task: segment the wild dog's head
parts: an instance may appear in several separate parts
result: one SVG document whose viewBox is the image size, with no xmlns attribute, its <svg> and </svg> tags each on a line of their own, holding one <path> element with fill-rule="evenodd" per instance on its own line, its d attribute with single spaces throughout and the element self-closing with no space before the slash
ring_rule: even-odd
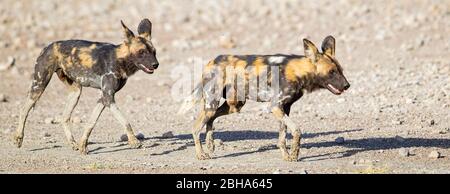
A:
<svg viewBox="0 0 450 194">
<path fill-rule="evenodd" d="M 322 53 L 320 53 L 315 45 L 310 41 L 306 39 L 303 39 L 304 46 L 305 52 L 305 56 L 311 60 L 316 67 L 316 74 L 315 78 L 317 87 L 322 88 L 326 88 L 334 94 L 339 95 L 350 87 L 350 85 L 344 75 L 343 70 L 339 63 L 335 58 L 335 40 L 332 36 L 328 36 L 323 40 L 322 47 Z"/>
<path fill-rule="evenodd" d="M 153 73 L 156 68 L 157 70 L 159 63 L 156 57 L 156 51 L 151 41 L 151 37 L 152 23 L 147 19 L 143 19 L 140 23 L 138 27 L 138 36 L 135 36 L 133 32 L 121 21 L 121 22 L 125 36 L 125 40 L 121 47 L 117 52 L 118 58 L 125 58 L 130 61 L 140 69 L 147 73 Z"/>
</svg>

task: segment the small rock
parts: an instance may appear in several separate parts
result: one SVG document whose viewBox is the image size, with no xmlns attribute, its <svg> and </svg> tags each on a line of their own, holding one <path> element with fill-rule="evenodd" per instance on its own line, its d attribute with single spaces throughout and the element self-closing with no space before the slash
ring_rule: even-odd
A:
<svg viewBox="0 0 450 194">
<path fill-rule="evenodd" d="M 217 147 L 223 146 L 223 141 L 220 139 L 215 139 L 214 142 L 215 146 L 219 146 Z"/>
<path fill-rule="evenodd" d="M 0 71 L 8 70 L 12 68 L 15 64 L 15 60 L 16 60 L 14 57 L 10 56 L 9 58 L 8 56 L 7 63 L 5 64 L 0 65 Z"/>
<path fill-rule="evenodd" d="M 435 120 L 431 120 L 429 124 L 431 125 L 429 126 L 431 126 L 435 125 Z"/>
<path fill-rule="evenodd" d="M 346 101 L 345 98 L 339 98 L 338 100 L 337 98 L 337 103 L 342 103 Z"/>
<path fill-rule="evenodd" d="M 72 123 L 78 124 L 82 123 L 82 119 L 79 117 L 73 117 L 72 119 Z"/>
<path fill-rule="evenodd" d="M 338 144 L 343 144 L 345 141 L 344 137 L 339 137 L 335 139 L 335 142 Z"/>
<path fill-rule="evenodd" d="M 50 117 L 49 117 L 45 119 L 44 122 L 46 124 L 55 124 L 55 119 Z"/>
<path fill-rule="evenodd" d="M 429 152 L 431 153 L 427 156 L 430 158 L 437 159 L 441 157 L 441 156 L 440 152 L 436 151 L 431 151 L 433 152 Z"/>
<path fill-rule="evenodd" d="M 141 132 L 139 132 L 136 136 L 137 139 L 140 140 L 144 140 L 145 138 L 144 134 Z"/>
<path fill-rule="evenodd" d="M 52 135 L 50 133 L 46 132 L 44 132 L 43 137 L 50 137 Z"/>
<path fill-rule="evenodd" d="M 232 37 L 225 35 L 226 36 L 221 36 L 219 40 L 219 45 L 224 48 L 228 49 L 235 48 L 236 46 L 236 45 Z"/>
<path fill-rule="evenodd" d="M 356 165 L 357 164 L 356 160 L 351 160 L 349 163 L 352 165 Z"/>
<path fill-rule="evenodd" d="M 408 149 L 402 148 L 400 149 L 399 150 L 399 155 L 403 157 L 407 157 L 410 156 L 410 153 Z"/>
<path fill-rule="evenodd" d="M 447 134 L 450 130 L 450 128 L 444 128 L 446 129 L 439 130 L 439 132 L 437 133 L 442 134 Z"/>
<path fill-rule="evenodd" d="M 276 169 L 273 173 L 274 174 L 280 174 L 281 172 L 281 170 L 280 169 Z"/>
<path fill-rule="evenodd" d="M 120 137 L 120 141 L 128 141 L 128 136 L 126 134 L 122 134 Z"/>
<path fill-rule="evenodd" d="M 0 102 L 8 102 L 8 100 L 5 94 L 0 94 Z"/>
<path fill-rule="evenodd" d="M 402 143 L 406 140 L 402 137 L 397 135 L 396 137 L 395 135 L 395 140 L 401 143 Z"/>
<path fill-rule="evenodd" d="M 146 99 L 146 103 L 150 103 L 153 102 L 152 98 L 148 97 Z"/>
<path fill-rule="evenodd" d="M 299 174 L 309 174 L 307 170 L 302 169 L 302 171 L 301 169 Z"/>
<path fill-rule="evenodd" d="M 405 100 L 405 103 L 408 104 L 414 104 L 415 103 L 414 99 L 409 98 Z"/>
<path fill-rule="evenodd" d="M 172 131 L 170 131 L 162 134 L 162 138 L 173 138 L 174 136 Z"/>
</svg>

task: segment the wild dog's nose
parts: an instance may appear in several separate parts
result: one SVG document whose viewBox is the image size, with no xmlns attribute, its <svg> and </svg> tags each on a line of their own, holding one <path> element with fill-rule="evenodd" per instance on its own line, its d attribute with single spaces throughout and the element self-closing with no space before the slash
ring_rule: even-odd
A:
<svg viewBox="0 0 450 194">
<path fill-rule="evenodd" d="M 154 67 L 152 68 L 157 69 L 159 65 L 159 63 L 155 63 L 151 65 Z"/>
<path fill-rule="evenodd" d="M 344 87 L 345 91 L 346 90 L 350 87 L 350 84 L 348 82 Z"/>
</svg>

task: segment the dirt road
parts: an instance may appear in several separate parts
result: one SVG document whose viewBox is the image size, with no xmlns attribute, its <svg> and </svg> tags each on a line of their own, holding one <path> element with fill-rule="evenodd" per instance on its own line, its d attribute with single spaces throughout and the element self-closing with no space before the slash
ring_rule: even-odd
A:
<svg viewBox="0 0 450 194">
<path fill-rule="evenodd" d="M 0 92 L 6 99 L 0 101 L 0 173 L 7 173 L 401 173 L 450 173 L 450 0 L 420 1 L 403 0 L 395 1 L 296 1 L 292 0 L 270 1 L 206 1 L 194 0 L 144 1 L 71 0 L 65 1 L 48 0 L 42 1 L 2 0 L 0 8 L 0 65 L 6 65 L 8 56 L 16 59 L 13 69 L 0 71 Z M 350 90 L 339 97 L 325 90 L 306 95 L 293 106 L 291 116 L 304 132 L 299 162 L 284 162 L 277 147 L 278 124 L 274 117 L 266 112 L 263 104 L 249 102 L 240 113 L 220 118 L 216 123 L 217 149 L 212 160 L 200 161 L 195 160 L 191 129 L 196 112 L 185 115 L 175 115 L 181 103 L 171 97 L 171 87 L 177 80 L 172 78 L 174 68 L 181 66 L 193 67 L 194 56 L 207 61 L 220 54 L 303 54 L 301 38 L 308 38 L 318 45 L 326 35 L 333 35 L 337 41 L 336 54 L 351 85 Z M 66 145 L 63 129 L 57 122 L 62 113 L 66 97 L 64 85 L 54 77 L 29 118 L 23 147 L 18 149 L 12 145 L 12 135 L 18 122 L 18 111 L 26 96 L 34 63 L 42 48 L 52 41 L 67 39 L 85 39 L 119 44 L 123 41 L 120 19 L 135 31 L 140 20 L 147 17 L 153 21 L 153 42 L 158 51 L 160 67 L 152 76 L 141 72 L 130 78 L 125 88 L 116 95 L 117 104 L 126 114 L 136 131 L 145 135 L 144 149 L 130 149 L 120 138 L 124 131 L 109 111 L 105 111 L 90 138 L 89 155 L 83 156 Z M 79 140 L 86 120 L 99 97 L 99 92 L 93 89 L 85 88 L 74 114 L 73 133 Z M 161 138 L 167 132 L 173 132 L 172 138 Z M 432 152 L 438 152 L 440 156 L 436 157 Z M 345 139 L 336 141 L 340 137 Z"/>
</svg>

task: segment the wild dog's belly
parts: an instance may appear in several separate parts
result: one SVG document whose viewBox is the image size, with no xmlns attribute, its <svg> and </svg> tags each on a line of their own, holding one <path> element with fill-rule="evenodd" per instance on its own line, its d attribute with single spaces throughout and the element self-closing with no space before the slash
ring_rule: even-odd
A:
<svg viewBox="0 0 450 194">
<path fill-rule="evenodd" d="M 79 68 L 81 69 L 73 69 L 64 71 L 67 76 L 68 77 L 73 81 L 79 84 L 84 87 L 89 87 L 101 89 L 101 84 L 102 76 L 94 73 L 88 69 L 83 69 Z"/>
</svg>

